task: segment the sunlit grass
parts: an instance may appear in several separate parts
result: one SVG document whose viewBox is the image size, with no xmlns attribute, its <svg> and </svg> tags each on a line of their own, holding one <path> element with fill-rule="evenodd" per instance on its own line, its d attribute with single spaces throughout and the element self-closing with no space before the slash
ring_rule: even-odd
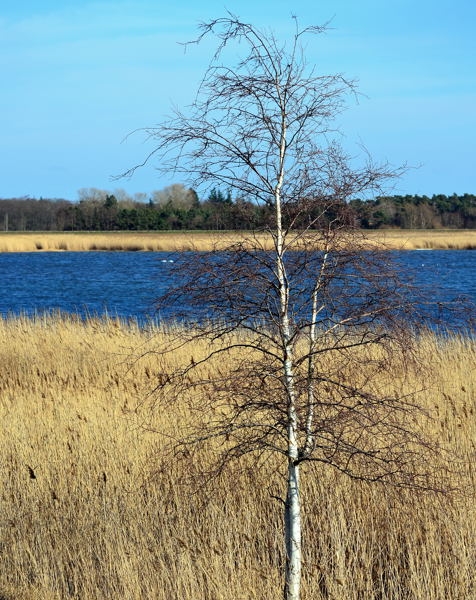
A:
<svg viewBox="0 0 476 600">
<path fill-rule="evenodd" d="M 0 233 L 0 252 L 68 251 L 189 251 L 193 250 L 200 251 L 226 246 L 243 237 L 241 233 L 185 232 L 141 232 L 137 233 L 121 232 L 109 232 L 105 233 L 28 233 L 21 234 L 13 233 L 4 234 Z"/>
<path fill-rule="evenodd" d="M 190 417 L 178 407 L 169 413 L 159 410 L 153 416 L 154 433 L 141 426 L 150 419 L 137 409 L 154 385 L 157 372 L 171 367 L 152 351 L 168 344 L 168 333 L 156 328 L 144 329 L 112 319 L 83 321 L 58 316 L 33 319 L 19 318 L 0 320 L 0 465 L 2 477 L 0 524 L 0 598 L 7 600 L 117 599 L 146 600 L 274 600 L 281 596 L 282 541 L 281 536 L 282 503 L 274 497 L 280 494 L 280 479 L 257 473 L 227 473 L 213 492 L 204 489 L 192 496 L 182 482 L 194 464 L 170 461 L 156 474 L 163 441 L 160 431 L 173 431 Z M 305 516 L 305 599 L 366 600 L 443 600 L 475 597 L 476 515 L 474 492 L 462 498 L 420 497 L 351 481 L 332 471 L 303 472 Z M 455 337 L 438 337 L 428 334 L 419 341 L 419 353 L 433 370 L 431 384 L 415 379 L 414 384 L 433 418 L 433 427 L 443 441 L 468 459 L 468 475 L 473 477 L 476 437 L 476 350 L 474 340 Z M 175 365 L 190 359 L 178 350 L 171 359 Z"/>
<path fill-rule="evenodd" d="M 0 233 L 0 252 L 68 251 L 168 251 L 209 250 L 215 247 L 223 247 L 242 239 L 246 232 L 141 232 L 76 233 Z M 400 249 L 476 249 L 476 230 L 380 230 L 365 233 L 370 240 L 382 242 L 389 248 Z M 259 238 L 264 247 L 271 248 L 271 239 L 265 234 L 258 234 Z"/>
<path fill-rule="evenodd" d="M 381 230 L 369 233 L 369 238 L 377 240 L 394 249 L 476 249 L 476 230 Z"/>
</svg>

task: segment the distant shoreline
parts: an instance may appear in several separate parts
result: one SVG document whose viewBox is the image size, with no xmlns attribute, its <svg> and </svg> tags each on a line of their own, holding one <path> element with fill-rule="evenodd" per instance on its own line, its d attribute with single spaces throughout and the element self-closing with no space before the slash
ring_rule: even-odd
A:
<svg viewBox="0 0 476 600">
<path fill-rule="evenodd" d="M 195 251 L 205 251 L 226 246 L 249 236 L 250 232 L 202 232 L 172 231 L 131 232 L 116 231 L 108 232 L 0 232 L 0 253 L 10 252 L 82 251 L 163 251 L 168 252 Z M 476 230 L 377 230 L 360 232 L 372 243 L 380 243 L 387 249 L 415 250 L 444 249 L 460 250 L 476 249 Z M 266 234 L 257 234 L 265 246 L 270 239 Z"/>
</svg>

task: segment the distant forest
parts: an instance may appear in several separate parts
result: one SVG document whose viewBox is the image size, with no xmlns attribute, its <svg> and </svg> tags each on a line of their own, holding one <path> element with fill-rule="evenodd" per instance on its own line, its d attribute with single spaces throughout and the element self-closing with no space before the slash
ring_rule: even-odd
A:
<svg viewBox="0 0 476 600">
<path fill-rule="evenodd" d="M 78 200 L 19 198 L 0 199 L 0 231 L 98 231 L 137 230 L 245 230 L 265 227 L 269 222 L 270 214 L 266 206 L 259 205 L 242 198 L 232 198 L 231 194 L 214 188 L 205 199 L 200 199 L 195 191 L 180 184 L 175 184 L 149 195 L 141 194 L 129 195 L 121 190 L 110 192 L 93 188 L 86 188 L 79 191 Z M 394 228 L 411 229 L 437 229 L 441 228 L 476 229 L 476 195 L 470 194 L 448 196 L 441 194 L 431 196 L 409 195 L 384 196 L 369 200 L 353 199 L 345 205 L 352 217 L 352 223 L 364 229 Z M 319 207 L 319 199 L 314 204 Z"/>
</svg>

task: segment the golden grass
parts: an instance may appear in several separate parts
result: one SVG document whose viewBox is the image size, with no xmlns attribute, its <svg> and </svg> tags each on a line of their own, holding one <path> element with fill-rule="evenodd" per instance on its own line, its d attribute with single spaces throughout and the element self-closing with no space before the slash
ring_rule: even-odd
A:
<svg viewBox="0 0 476 600">
<path fill-rule="evenodd" d="M 204 490 L 192 496 L 182 484 L 187 466 L 173 461 L 153 479 L 149 477 L 161 452 L 161 436 L 140 428 L 141 414 L 133 410 L 151 388 L 161 359 L 152 353 L 133 363 L 130 354 L 166 344 L 167 334 L 158 330 L 148 331 L 113 320 L 90 320 L 84 323 L 72 318 L 0 319 L 0 463 L 2 478 L 0 521 L 0 598 L 4 600 L 123 599 L 134 600 L 274 600 L 281 596 L 281 504 L 270 496 L 278 492 L 279 481 L 257 474 L 228 473 L 213 494 Z M 306 541 L 304 600 L 331 598 L 335 600 L 460 600 L 475 598 L 476 521 L 475 496 L 456 499 L 421 497 L 349 481 L 333 471 L 322 470 L 315 478 L 303 472 Z M 438 338 L 428 335 L 419 342 L 419 350 L 434 370 L 433 385 L 421 394 L 443 439 L 474 460 L 476 439 L 476 350 L 474 341 L 457 338 Z M 159 429 L 188 418 L 178 410 L 173 414 L 155 413 L 155 426 Z M 172 359 L 178 363 L 184 358 L 177 352 Z"/>
<path fill-rule="evenodd" d="M 381 242 L 388 247 L 394 249 L 452 249 L 457 250 L 472 249 L 476 249 L 476 230 L 381 230 L 368 232 L 368 238 Z"/>
<path fill-rule="evenodd" d="M 111 232 L 107 233 L 30 233 L 19 234 L 15 233 L 0 234 L 0 252 L 66 251 L 171 251 L 208 250 L 215 246 L 224 246 L 237 239 L 240 234 L 189 232 L 170 232 L 165 233 L 149 232 L 132 233 L 126 232 Z"/>
<path fill-rule="evenodd" d="M 223 247 L 242 238 L 247 233 L 233 232 L 140 232 L 76 233 L 0 233 L 0 252 L 66 251 L 166 251 L 209 250 L 213 247 Z M 380 230 L 367 233 L 369 240 L 383 242 L 388 248 L 399 249 L 476 249 L 476 231 L 470 230 Z M 270 240 L 264 234 L 259 237 L 265 246 L 270 246 Z"/>
</svg>

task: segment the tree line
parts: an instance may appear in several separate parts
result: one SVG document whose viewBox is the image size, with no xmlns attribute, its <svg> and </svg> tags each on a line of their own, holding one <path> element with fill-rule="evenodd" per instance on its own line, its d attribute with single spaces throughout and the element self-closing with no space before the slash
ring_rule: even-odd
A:
<svg viewBox="0 0 476 600">
<path fill-rule="evenodd" d="M 214 187 L 205 198 L 199 198 L 197 192 L 180 184 L 175 184 L 149 194 L 139 193 L 132 196 L 121 190 L 110 191 L 93 188 L 84 188 L 78 192 L 78 200 L 22 198 L 0 199 L 0 231 L 105 231 L 136 230 L 243 230 L 267 227 L 273 215 L 267 205 L 259 205 L 243 197 L 232 197 L 231 193 Z M 352 223 L 364 229 L 394 228 L 411 229 L 437 229 L 441 228 L 476 229 L 476 194 L 450 195 L 439 194 L 431 196 L 419 195 L 405 195 L 381 196 L 371 199 L 352 199 L 346 204 Z M 314 199 L 306 203 L 308 209 L 314 205 L 317 210 L 325 199 Z"/>
</svg>

